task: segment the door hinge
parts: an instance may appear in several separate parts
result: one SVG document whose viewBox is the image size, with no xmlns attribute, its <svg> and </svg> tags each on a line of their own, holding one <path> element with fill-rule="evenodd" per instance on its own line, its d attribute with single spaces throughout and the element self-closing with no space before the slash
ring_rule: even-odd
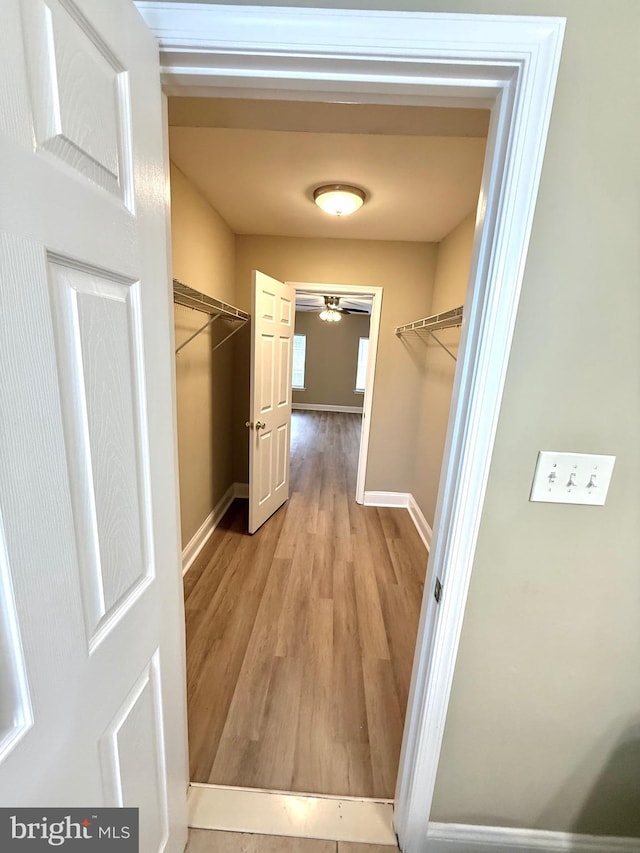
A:
<svg viewBox="0 0 640 853">
<path fill-rule="evenodd" d="M 434 590 L 434 596 L 437 603 L 440 603 L 441 598 L 442 594 L 442 585 L 440 580 L 437 577 L 436 580 Z"/>
</svg>

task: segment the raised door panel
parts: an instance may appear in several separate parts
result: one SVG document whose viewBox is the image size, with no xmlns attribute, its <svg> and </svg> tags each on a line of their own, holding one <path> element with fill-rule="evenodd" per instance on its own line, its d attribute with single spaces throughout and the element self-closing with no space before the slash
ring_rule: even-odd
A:
<svg viewBox="0 0 640 853">
<path fill-rule="evenodd" d="M 128 75 L 118 60 L 75 5 L 67 0 L 27 0 L 23 5 L 24 30 L 28 35 L 26 44 L 36 148 L 53 156 L 123 201 L 132 209 L 133 197 L 130 137 L 131 133 L 129 83 Z"/>
<path fill-rule="evenodd" d="M 275 486 L 274 491 L 277 493 L 288 485 L 289 457 L 290 438 L 289 425 L 289 421 L 279 425 L 276 431 L 275 466 Z"/>
<path fill-rule="evenodd" d="M 33 718 L 20 629 L 16 610 L 13 586 L 5 540 L 4 526 L 0 514 L 0 612 L 2 616 L 0 623 L 0 763 L 10 753 L 24 733 L 29 729 L 33 722 Z"/>
<path fill-rule="evenodd" d="M 277 408 L 289 407 L 291 403 L 291 365 L 292 335 L 286 336 L 280 336 L 278 339 L 278 362 L 277 367 L 278 381 Z"/>
<path fill-rule="evenodd" d="M 256 456 L 259 469 L 259 493 L 258 504 L 261 506 L 271 498 L 273 489 L 273 431 L 269 429 L 258 432 L 258 451 Z"/>
<path fill-rule="evenodd" d="M 266 415 L 272 412 L 274 408 L 275 389 L 274 385 L 275 363 L 275 349 L 276 345 L 274 336 L 270 334 L 262 334 L 260 341 L 260 351 L 259 368 L 260 374 L 259 395 L 260 393 L 258 410 L 261 415 Z"/>
<path fill-rule="evenodd" d="M 146 851 L 160 851 L 164 849 L 168 833 L 167 797 L 163 753 L 163 730 L 159 685 L 159 660 L 157 652 L 128 695 L 101 739 L 99 744 L 105 805 L 119 807 L 135 803 L 140 809 L 140 849 Z"/>
<path fill-rule="evenodd" d="M 71 260 L 49 255 L 48 268 L 65 433 L 88 644 L 91 652 L 154 577 L 148 514 L 148 468 L 145 409 L 141 372 L 142 352 L 138 284 L 107 272 L 77 265 Z"/>
<path fill-rule="evenodd" d="M 290 327 L 291 325 L 293 314 L 293 304 L 291 298 L 280 296 L 278 301 L 279 305 L 279 322 L 284 325 Z"/>
<path fill-rule="evenodd" d="M 272 291 L 263 287 L 260 294 L 260 300 L 261 312 L 260 316 L 263 322 L 271 323 L 275 322 L 276 296 Z"/>
</svg>

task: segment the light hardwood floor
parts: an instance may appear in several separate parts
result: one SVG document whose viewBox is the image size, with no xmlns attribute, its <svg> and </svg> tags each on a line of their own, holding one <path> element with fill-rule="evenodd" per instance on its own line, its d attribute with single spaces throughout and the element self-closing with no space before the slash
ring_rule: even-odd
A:
<svg viewBox="0 0 640 853">
<path fill-rule="evenodd" d="M 235 501 L 185 579 L 190 764 L 192 781 L 300 792 L 393 798 L 427 554 L 406 510 L 359 506 L 354 499 L 360 425 L 359 414 L 293 412 L 290 499 L 254 536 L 248 536 L 246 501 Z"/>
</svg>

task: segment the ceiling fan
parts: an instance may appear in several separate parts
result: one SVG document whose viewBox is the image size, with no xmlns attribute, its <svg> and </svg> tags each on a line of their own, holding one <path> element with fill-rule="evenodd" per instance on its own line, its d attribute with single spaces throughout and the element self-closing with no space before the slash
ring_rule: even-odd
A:
<svg viewBox="0 0 640 853">
<path fill-rule="evenodd" d="M 324 307 L 318 304 L 318 300 L 306 300 L 303 298 L 297 300 L 297 306 L 309 310 L 315 309 L 320 312 L 329 311 L 334 311 L 346 314 L 368 314 L 371 312 L 366 308 L 356 307 L 358 303 L 350 304 L 350 300 L 346 298 L 341 299 L 341 297 L 332 295 L 324 295 Z"/>
<path fill-rule="evenodd" d="M 332 296 L 324 296 L 325 306 L 327 309 L 340 311 L 345 314 L 367 314 L 370 312 L 365 309 L 354 307 L 349 307 L 346 300 L 344 304 L 340 305 L 341 297 L 337 296 Z"/>
</svg>

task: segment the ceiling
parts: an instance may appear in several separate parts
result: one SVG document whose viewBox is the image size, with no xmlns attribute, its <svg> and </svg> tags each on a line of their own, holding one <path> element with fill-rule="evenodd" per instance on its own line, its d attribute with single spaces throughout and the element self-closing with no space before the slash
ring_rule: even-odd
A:
<svg viewBox="0 0 640 853">
<path fill-rule="evenodd" d="M 218 99 L 180 98 L 170 100 L 170 156 L 175 165 L 194 183 L 236 234 L 301 237 L 436 242 L 444 238 L 477 204 L 485 150 L 488 112 L 476 110 L 353 104 L 326 104 Z M 321 183 L 352 182 L 366 190 L 368 197 L 364 207 L 351 217 L 340 219 L 325 214 L 313 203 L 312 190 Z"/>
<path fill-rule="evenodd" d="M 168 108 L 169 125 L 179 127 L 209 127 L 291 131 L 431 136 L 453 136 L 486 138 L 489 124 L 489 110 L 378 104 L 338 103 L 220 98 L 170 97 Z"/>
</svg>

